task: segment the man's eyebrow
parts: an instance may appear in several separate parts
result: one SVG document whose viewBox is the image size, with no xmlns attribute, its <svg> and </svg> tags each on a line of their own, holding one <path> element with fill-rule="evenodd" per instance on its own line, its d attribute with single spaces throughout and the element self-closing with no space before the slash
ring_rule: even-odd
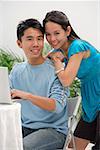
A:
<svg viewBox="0 0 100 150">
<path fill-rule="evenodd" d="M 26 38 L 33 38 L 33 36 L 29 35 L 31 36 L 26 36 Z"/>
<path fill-rule="evenodd" d="M 39 35 L 38 37 L 43 37 L 43 35 Z"/>
<path fill-rule="evenodd" d="M 30 36 L 26 36 L 26 38 L 34 38 L 34 36 L 28 35 Z M 38 37 L 42 37 L 43 38 L 45 36 L 41 35 L 36 36 Z"/>
</svg>

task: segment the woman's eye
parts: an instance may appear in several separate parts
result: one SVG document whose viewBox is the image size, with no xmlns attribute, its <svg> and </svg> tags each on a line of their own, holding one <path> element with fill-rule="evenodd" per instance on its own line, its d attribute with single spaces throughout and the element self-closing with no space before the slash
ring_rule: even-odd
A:
<svg viewBox="0 0 100 150">
<path fill-rule="evenodd" d="M 29 41 L 33 39 L 29 38 L 26 40 L 30 40 Z"/>
<path fill-rule="evenodd" d="M 46 32 L 46 36 L 49 36 L 51 34 L 47 33 Z"/>
</svg>

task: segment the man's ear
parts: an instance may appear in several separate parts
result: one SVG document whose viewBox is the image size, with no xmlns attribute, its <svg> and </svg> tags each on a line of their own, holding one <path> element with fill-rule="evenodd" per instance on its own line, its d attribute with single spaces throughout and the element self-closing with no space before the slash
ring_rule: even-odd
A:
<svg viewBox="0 0 100 150">
<path fill-rule="evenodd" d="M 22 42 L 19 40 L 17 40 L 17 44 L 21 49 L 22 47 Z"/>
<path fill-rule="evenodd" d="M 68 36 L 69 36 L 71 31 L 71 27 L 69 25 L 66 30 L 67 37 Z"/>
</svg>

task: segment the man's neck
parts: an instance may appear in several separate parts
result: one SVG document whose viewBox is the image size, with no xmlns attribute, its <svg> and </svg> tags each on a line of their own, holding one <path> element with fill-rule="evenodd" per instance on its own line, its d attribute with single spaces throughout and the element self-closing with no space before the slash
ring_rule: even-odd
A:
<svg viewBox="0 0 100 150">
<path fill-rule="evenodd" d="M 39 65 L 43 63 L 44 63 L 45 60 L 44 57 L 39 57 L 41 58 L 34 58 L 28 61 L 30 63 L 28 64 L 35 65 Z"/>
</svg>

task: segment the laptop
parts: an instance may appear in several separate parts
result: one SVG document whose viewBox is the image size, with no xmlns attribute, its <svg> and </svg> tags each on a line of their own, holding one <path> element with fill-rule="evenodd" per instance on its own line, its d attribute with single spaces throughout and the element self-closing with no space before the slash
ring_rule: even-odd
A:
<svg viewBox="0 0 100 150">
<path fill-rule="evenodd" d="M 8 68 L 6 67 L 1 67 L 0 65 L 0 104 L 12 104 L 13 102 L 11 98 L 10 89 L 9 81 L 8 72 Z"/>
</svg>

